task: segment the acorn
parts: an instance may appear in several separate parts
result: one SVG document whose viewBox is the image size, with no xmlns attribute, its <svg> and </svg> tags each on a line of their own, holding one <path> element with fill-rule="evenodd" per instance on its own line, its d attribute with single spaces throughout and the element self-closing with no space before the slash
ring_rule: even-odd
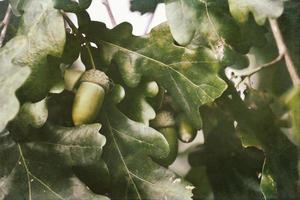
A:
<svg viewBox="0 0 300 200">
<path fill-rule="evenodd" d="M 152 82 L 149 82 L 145 84 L 143 89 L 144 89 L 145 96 L 148 97 L 152 98 L 156 96 L 159 92 L 159 88 L 158 84 L 154 81 L 150 81 Z"/>
<path fill-rule="evenodd" d="M 111 98 L 113 103 L 117 104 L 121 102 L 125 97 L 126 93 L 124 88 L 121 85 L 117 84 L 116 84 L 113 88 L 111 92 Z"/>
<path fill-rule="evenodd" d="M 72 111 L 72 116 L 73 122 L 76 126 L 84 124 L 91 123 L 95 120 L 104 100 L 105 94 L 109 87 L 109 79 L 106 74 L 96 69 L 92 69 L 85 72 L 82 76 L 80 80 L 80 84 L 76 93 L 74 100 Z"/>
<path fill-rule="evenodd" d="M 168 166 L 172 164 L 175 160 L 177 156 L 178 150 L 178 145 L 177 132 L 175 128 L 175 121 L 172 113 L 168 111 L 162 111 L 157 114 L 155 119 L 151 121 L 151 126 L 155 128 L 161 133 L 162 133 L 165 138 L 168 142 L 170 151 L 168 156 L 165 158 L 161 159 L 157 159 L 156 161 L 163 166 Z"/>
<path fill-rule="evenodd" d="M 194 129 L 190 123 L 185 116 L 181 115 L 180 115 L 177 120 L 178 132 L 178 137 L 182 142 L 187 143 L 192 142 L 195 138 L 197 134 L 197 130 L 194 130 Z"/>
</svg>

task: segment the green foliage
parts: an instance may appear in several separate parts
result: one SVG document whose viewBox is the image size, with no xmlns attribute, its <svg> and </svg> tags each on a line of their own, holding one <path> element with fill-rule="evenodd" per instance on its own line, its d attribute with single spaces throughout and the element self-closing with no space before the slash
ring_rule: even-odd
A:
<svg viewBox="0 0 300 200">
<path fill-rule="evenodd" d="M 31 68 L 32 72 L 30 77 L 18 92 L 18 96 L 23 100 L 30 101 L 38 101 L 44 98 L 53 85 L 54 86 L 60 78 L 59 64 L 56 59 L 48 56 L 60 56 L 63 50 L 65 39 L 64 23 L 62 17 L 57 10 L 54 9 L 52 0 L 38 1 L 40 0 L 31 0 L 24 3 L 22 9 L 24 13 L 21 20 L 18 35 L 25 35 L 28 41 L 28 43 L 23 54 L 19 56 L 15 62 L 20 63 L 23 65 L 27 65 Z"/>
<path fill-rule="evenodd" d="M 161 0 L 150 0 L 146 1 L 140 0 L 131 0 L 130 3 L 130 10 L 133 11 L 138 11 L 142 14 L 149 12 L 154 12 L 156 8 L 159 3 L 163 3 L 165 1 Z"/>
<path fill-rule="evenodd" d="M 85 165 L 100 162 L 99 158 L 102 148 L 105 143 L 105 137 L 99 134 L 100 124 L 94 124 L 81 127 L 73 128 L 69 128 L 48 126 L 35 136 L 32 136 L 30 141 L 16 143 L 12 138 L 8 131 L 1 132 L 1 150 L 0 154 L 1 162 L 1 192 L 1 199 L 21 199 L 25 197 L 36 199 L 46 198 L 47 199 L 63 199 L 67 198 L 76 199 L 89 199 L 106 200 L 106 197 L 94 194 L 89 190 L 86 187 L 79 179 L 75 177 L 71 167 Z"/>
<path fill-rule="evenodd" d="M 258 34 L 253 34 L 260 30 L 260 28 L 251 24 L 251 19 L 246 26 L 236 23 L 234 19 L 231 16 L 224 0 L 201 1 L 195 0 L 177 0 L 173 1 L 166 0 L 166 10 L 168 21 L 173 37 L 180 45 L 187 46 L 190 48 L 194 48 L 203 45 L 211 47 L 215 52 L 215 53 L 221 57 L 223 56 L 222 51 L 220 52 L 221 47 L 230 45 L 237 50 L 245 49 L 246 53 L 253 44 L 257 44 L 260 39 L 264 35 Z"/>
<path fill-rule="evenodd" d="M 147 125 L 149 125 L 149 121 L 155 118 L 156 113 L 155 112 L 155 111 L 149 103 L 148 103 L 146 94 L 145 89 L 145 85 L 147 84 L 145 84 L 141 86 L 142 87 L 131 89 L 133 90 L 128 89 L 127 92 L 128 90 L 126 97 L 122 103 L 120 107 L 122 108 L 123 112 L 127 114 L 130 118 L 136 121 L 141 122 Z"/>
<path fill-rule="evenodd" d="M 15 95 L 15 91 L 25 82 L 30 73 L 30 68 L 26 66 L 21 66 L 12 62 L 18 55 L 23 53 L 27 44 L 26 38 L 22 36 L 19 36 L 10 41 L 4 48 L 0 49 L 0 68 L 1 74 L 0 83 L 1 81 L 0 90 L 0 100 L 1 98 L 0 105 L 1 110 L 0 119 L 0 130 L 4 129 L 8 121 L 14 118 L 17 113 L 19 109 L 19 103 Z"/>
<path fill-rule="evenodd" d="M 8 0 L 0 2 L 0 21 L 4 16 L 9 2 L 14 14 L 9 22 L 7 34 L 0 37 L 4 45 L 0 50 L 0 199 L 41 199 L 154 200 L 158 199 L 179 200 L 201 199 L 210 200 L 260 200 L 299 199 L 300 127 L 300 92 L 297 78 L 299 71 L 299 33 L 300 5 L 298 1 L 268 0 L 131 0 L 131 10 L 143 13 L 154 12 L 158 3 L 166 3 L 167 21 L 153 29 L 150 34 L 141 37 L 133 36 L 131 24 L 123 23 L 110 30 L 103 23 L 92 21 L 87 11 L 93 0 Z M 72 117 L 75 96 L 88 102 L 76 108 L 79 117 L 92 112 L 93 118 L 90 122 L 79 126 Z M 185 152 L 181 152 L 181 141 L 190 143 L 199 133 L 203 133 L 204 139 L 203 144 L 191 145 Z M 177 163 L 184 157 L 188 159 L 191 169 L 180 177 Z M 91 107 L 100 104 L 96 99 L 100 87 L 103 103 L 98 112 Z M 76 13 L 78 28 L 74 25 L 65 12 Z M 84 70 L 101 69 L 97 77 L 94 72 L 83 78 Z M 274 24 L 266 23 L 267 19 L 277 20 L 278 26 L 274 33 Z M 103 77 L 110 86 L 103 88 Z M 241 92 L 240 87 L 245 83 L 246 90 Z M 289 75 L 291 68 L 295 68 L 293 76 Z M 77 66 L 81 60 L 85 69 Z M 235 79 L 243 81 L 234 86 Z M 0 23 L 0 31 L 7 25 Z M 86 83 L 79 91 L 79 83 Z M 226 67 L 234 71 L 228 74 Z"/>
<path fill-rule="evenodd" d="M 105 61 L 109 63 L 113 61 L 117 66 L 123 80 L 128 87 L 136 87 L 140 82 L 142 77 L 155 81 L 166 89 L 173 97 L 174 101 L 185 113 L 189 118 L 194 127 L 201 128 L 201 119 L 198 110 L 199 106 L 211 102 L 222 94 L 226 87 L 225 82 L 220 79 L 217 74 L 219 70 L 222 66 L 214 56 L 211 50 L 207 48 L 202 48 L 195 50 L 185 51 L 185 49 L 174 45 L 169 29 L 164 24 L 156 28 L 148 38 L 135 37 L 131 35 L 131 31 L 132 27 L 128 24 L 124 23 L 111 30 L 106 29 L 104 25 L 98 22 L 91 22 L 90 27 L 94 27 L 86 30 L 89 38 L 103 48 Z M 100 36 L 98 32 L 102 33 Z"/>
<path fill-rule="evenodd" d="M 79 2 L 78 3 L 74 1 L 70 0 L 54 0 L 55 2 L 55 6 L 53 6 L 57 9 L 61 9 L 67 12 L 74 12 L 76 13 L 84 10 L 88 8 L 90 5 L 92 1 L 93 0 L 79 0 Z"/>
<path fill-rule="evenodd" d="M 291 118 L 292 126 L 293 130 L 292 133 L 293 133 L 298 145 L 300 145 L 300 123 L 299 125 L 300 117 L 300 90 L 299 86 L 294 88 L 290 91 L 288 93 L 285 97 L 285 104 L 289 107 Z"/>
<path fill-rule="evenodd" d="M 22 0 L 9 0 L 9 2 L 13 11 L 13 12 L 16 16 L 20 16 L 22 13 L 22 9 L 23 3 L 26 1 Z"/>
<path fill-rule="evenodd" d="M 108 111 L 104 121 L 106 121 L 106 126 L 105 134 L 109 141 L 104 152 L 104 158 L 109 167 L 112 171 L 112 199 L 118 199 L 122 198 L 127 199 L 158 199 L 162 196 L 167 199 L 182 200 L 191 199 L 191 187 L 188 183 L 184 182 L 173 173 L 155 163 L 151 158 L 159 159 L 167 156 L 169 152 L 169 148 L 167 142 L 161 134 L 153 129 L 142 124 L 133 121 L 129 119 L 112 106 Z"/>
<path fill-rule="evenodd" d="M 229 3 L 230 11 L 235 19 L 242 23 L 248 20 L 249 13 L 251 12 L 254 16 L 255 19 L 258 24 L 263 25 L 268 17 L 275 18 L 279 17 L 282 13 L 284 9 L 283 3 L 285 1 L 283 0 L 234 0 L 229 0 Z"/>
</svg>

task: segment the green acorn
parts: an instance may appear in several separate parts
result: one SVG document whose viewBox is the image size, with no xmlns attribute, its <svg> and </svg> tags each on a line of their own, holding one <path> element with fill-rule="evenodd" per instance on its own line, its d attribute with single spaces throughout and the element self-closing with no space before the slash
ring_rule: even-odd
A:
<svg viewBox="0 0 300 200">
<path fill-rule="evenodd" d="M 194 130 L 192 126 L 188 120 L 187 120 L 185 116 L 181 115 L 180 115 L 177 120 L 178 132 L 178 137 L 182 142 L 187 143 L 192 142 L 195 138 L 197 134 L 197 130 Z"/>
<path fill-rule="evenodd" d="M 75 125 L 80 125 L 90 123 L 94 121 L 102 105 L 104 100 L 105 94 L 109 87 L 109 79 L 106 74 L 98 70 L 93 69 L 85 72 L 82 76 L 80 80 L 80 84 L 76 93 L 73 105 L 72 114 L 72 118 Z"/>
<path fill-rule="evenodd" d="M 125 97 L 126 93 L 124 88 L 121 85 L 117 84 L 116 84 L 113 89 L 111 93 L 111 98 L 113 102 L 113 103 L 117 104 L 121 102 Z"/>
<path fill-rule="evenodd" d="M 146 83 L 144 87 L 145 96 L 148 97 L 152 98 L 156 96 L 159 92 L 159 88 L 158 84 L 154 81 L 152 81 L 147 83 Z"/>
<path fill-rule="evenodd" d="M 177 156 L 178 150 L 178 145 L 177 132 L 175 128 L 175 121 L 172 113 L 168 111 L 162 111 L 157 114 L 157 115 L 155 119 L 151 121 L 151 125 L 164 135 L 164 136 L 167 141 L 168 142 L 170 151 L 168 156 L 167 157 L 162 159 L 156 160 L 157 162 L 164 166 L 168 166 L 174 162 Z"/>
</svg>

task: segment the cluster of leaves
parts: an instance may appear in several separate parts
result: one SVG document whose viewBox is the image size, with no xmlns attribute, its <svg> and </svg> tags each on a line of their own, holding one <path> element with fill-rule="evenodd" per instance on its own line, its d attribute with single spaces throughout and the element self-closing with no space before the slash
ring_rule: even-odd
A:
<svg viewBox="0 0 300 200">
<path fill-rule="evenodd" d="M 204 199 L 299 199 L 299 191 L 300 115 L 300 85 L 292 86 L 283 61 L 260 73 L 257 89 L 247 88 L 244 100 L 225 74 L 225 67 L 243 69 L 249 66 L 249 57 L 254 56 L 257 64 L 269 62 L 277 56 L 276 46 L 268 20 L 277 18 L 288 49 L 299 72 L 299 36 L 300 5 L 297 1 L 267 0 L 131 0 L 131 10 L 143 13 L 154 11 L 158 3 L 166 3 L 167 22 L 153 29 L 150 34 L 143 37 L 133 36 L 131 24 L 123 23 L 112 29 L 106 28 L 105 24 L 91 20 L 86 10 L 93 0 L 11 0 L 0 2 L 1 18 L 9 3 L 14 13 L 14 24 L 10 26 L 5 45 L 0 50 L 0 199 L 164 199 L 179 200 Z M 105 96 L 104 104 L 93 124 L 74 126 L 71 115 L 75 91 L 68 91 L 64 84 L 63 73 L 65 66 L 70 68 L 79 57 L 87 69 L 91 68 L 94 62 L 97 68 L 107 74 L 113 84 Z M 159 113 L 167 109 L 177 118 L 185 118 L 193 130 L 203 130 L 204 144 L 190 149 L 189 158 L 191 169 L 185 177 L 179 177 L 160 161 L 167 157 L 173 148 L 168 139 L 152 122 Z M 68 21 L 64 12 L 74 12 L 78 20 L 78 29 L 69 24 L 72 30 L 65 29 Z M 145 85 L 154 81 L 159 85 L 159 94 L 155 97 L 145 92 Z M 121 98 L 120 90 L 125 94 L 125 99 Z M 92 47 L 86 43 L 94 43 Z"/>
</svg>

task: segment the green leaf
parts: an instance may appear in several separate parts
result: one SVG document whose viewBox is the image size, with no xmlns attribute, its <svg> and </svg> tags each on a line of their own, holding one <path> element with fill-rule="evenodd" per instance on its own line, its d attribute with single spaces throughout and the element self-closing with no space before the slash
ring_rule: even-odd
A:
<svg viewBox="0 0 300 200">
<path fill-rule="evenodd" d="M 70 0 L 54 0 L 55 4 L 55 8 L 58 9 L 62 9 L 67 12 L 78 12 L 88 9 L 92 2 L 92 0 L 79 0 L 78 4 L 76 1 Z"/>
<path fill-rule="evenodd" d="M 107 200 L 108 198 L 93 193 L 75 176 L 70 167 L 75 165 L 84 166 L 92 163 L 98 163 L 102 148 L 105 143 L 105 137 L 99 134 L 100 124 L 94 124 L 92 125 L 73 128 L 50 127 L 44 132 L 40 132 L 37 139 L 23 143 L 15 143 L 7 132 L 1 135 L 1 146 L 0 153 L 1 163 L 15 163 L 12 165 L 5 164 L 0 166 L 1 177 L 0 180 L 1 199 L 83 199 Z M 5 157 L 3 153 L 7 153 Z"/>
<path fill-rule="evenodd" d="M 65 31 L 63 18 L 59 12 L 53 8 L 53 0 L 28 0 L 23 5 L 22 9 L 24 13 L 21 20 L 18 35 L 22 35 L 26 36 L 28 43 L 24 52 L 15 59 L 15 62 L 21 65 L 28 65 L 32 70 L 32 74 L 25 84 L 18 92 L 18 96 L 24 101 L 38 101 L 44 98 L 47 94 L 51 87 L 61 79 L 61 76 L 58 61 L 54 57 L 60 56 L 63 52 L 65 40 Z"/>
<path fill-rule="evenodd" d="M 143 123 L 148 126 L 149 126 L 149 121 L 155 118 L 156 115 L 155 111 L 148 101 L 147 97 L 147 90 L 146 92 L 147 83 L 144 83 L 139 86 L 135 88 L 131 89 L 129 88 L 126 90 L 127 94 L 124 100 L 121 104 L 120 107 L 123 113 L 124 113 L 131 119 L 135 121 Z"/>
<path fill-rule="evenodd" d="M 198 167 L 192 167 L 191 169 L 186 176 L 186 179 L 192 183 L 196 188 L 193 191 L 193 199 L 213 200 L 213 194 L 211 186 L 207 175 L 206 168 L 202 166 Z"/>
<path fill-rule="evenodd" d="M 146 97 L 141 94 L 135 94 L 137 95 L 129 96 L 131 97 L 124 100 L 124 104 L 122 104 L 124 112 L 128 114 L 129 117 L 135 121 L 136 121 L 146 124 L 144 125 L 149 125 L 149 121 L 155 118 L 155 111 L 149 103 L 147 102 Z"/>
<path fill-rule="evenodd" d="M 8 5 L 8 1 L 4 0 L 6 1 L 0 1 L 0 12 L 1 10 L 0 15 L 0 19 L 4 19 L 3 18 L 5 14 L 5 11 Z"/>
<path fill-rule="evenodd" d="M 262 172 L 263 163 L 265 158 L 263 152 L 255 147 L 243 148 L 241 141 L 235 131 L 234 120 L 229 117 L 224 109 L 214 106 L 206 106 L 202 109 L 204 124 L 204 144 L 189 154 L 189 161 L 192 167 L 204 166 L 206 167 L 206 171 L 215 199 L 233 200 L 246 199 L 244 200 L 263 199 L 263 195 L 260 189 L 260 180 L 258 175 Z"/>
<path fill-rule="evenodd" d="M 296 141 L 299 146 L 300 144 L 300 86 L 296 86 L 288 92 L 285 97 L 285 103 L 289 108 L 291 117 L 293 133 L 294 137 L 297 141 Z"/>
<path fill-rule="evenodd" d="M 213 3 L 211 7 L 206 1 L 192 0 L 166 0 L 166 11 L 168 22 L 170 26 L 172 34 L 175 40 L 181 45 L 185 46 L 191 43 L 194 38 L 198 44 L 198 45 L 205 44 L 209 42 L 215 43 L 220 42 L 226 29 L 231 29 L 231 33 L 236 34 L 236 26 L 229 17 L 226 13 L 226 11 L 223 7 L 222 3 Z M 223 12 L 219 12 L 220 9 Z"/>
<path fill-rule="evenodd" d="M 53 94 L 49 97 L 47 101 L 49 113 L 48 117 L 48 121 L 49 123 L 61 126 L 69 127 L 73 127 L 72 114 L 72 110 L 73 102 L 75 95 L 73 92 L 67 91 L 65 89 L 65 91 L 59 94 Z"/>
<path fill-rule="evenodd" d="M 256 21 L 259 25 L 263 25 L 268 17 L 273 18 L 277 18 L 282 14 L 284 9 L 284 5 L 283 4 L 284 0 L 228 0 L 229 4 L 230 11 L 234 18 L 238 21 L 242 23 L 247 22 L 250 11 L 253 14 Z"/>
<path fill-rule="evenodd" d="M 279 26 L 283 35 L 285 43 L 286 44 L 290 54 L 295 66 L 296 66 L 299 75 L 300 71 L 300 38 L 297 36 L 300 35 L 300 11 L 299 13 L 300 6 L 300 2 L 295 0 L 293 1 L 286 1 L 285 3 L 285 7 L 283 15 L 278 19 Z"/>
<path fill-rule="evenodd" d="M 141 13 L 142 14 L 149 12 L 154 12 L 156 8 L 159 3 L 163 3 L 165 1 L 163 0 L 131 0 L 130 3 L 130 10 L 133 11 L 137 11 Z"/>
<path fill-rule="evenodd" d="M 32 142 L 26 144 L 30 149 L 34 150 L 44 156 L 48 154 L 58 159 L 63 163 L 68 166 L 81 166 L 88 165 L 100 159 L 102 151 L 102 149 L 106 142 L 106 138 L 99 133 L 101 126 L 100 124 L 92 124 L 90 125 L 85 125 L 77 127 L 59 127 L 48 125 L 46 128 L 42 129 L 42 133 Z"/>
<path fill-rule="evenodd" d="M 78 59 L 80 52 L 81 48 L 81 44 L 80 39 L 72 34 L 66 34 L 66 41 L 63 53 L 61 57 L 63 63 L 71 65 L 72 64 Z"/>
<path fill-rule="evenodd" d="M 27 102 L 22 105 L 18 114 L 9 124 L 8 126 L 11 131 L 12 129 L 14 133 L 16 133 L 15 137 L 21 140 L 26 138 L 31 134 L 37 131 L 36 130 L 36 129 L 41 128 L 46 122 L 48 118 L 48 111 L 46 103 L 46 98 L 41 101 L 36 103 L 33 103 Z"/>
<path fill-rule="evenodd" d="M 22 12 L 21 10 L 22 4 L 26 1 L 22 0 L 9 0 L 9 2 L 11 6 L 12 10 L 14 14 L 14 15 L 19 16 L 21 16 Z"/>
<path fill-rule="evenodd" d="M 217 56 L 221 58 L 226 57 L 226 53 L 224 53 L 224 49 L 229 47 L 243 54 L 247 53 L 252 45 L 262 45 L 261 42 L 264 41 L 264 36 L 262 28 L 255 24 L 254 20 L 250 20 L 245 24 L 238 24 L 229 13 L 227 1 L 223 0 L 166 0 L 166 12 L 169 25 L 173 36 L 177 43 L 183 46 L 187 46 L 189 48 L 199 48 L 197 47 L 207 46 L 211 48 Z"/>
<path fill-rule="evenodd" d="M 46 122 L 48 117 L 48 112 L 46 99 L 44 99 L 41 101 L 36 103 L 32 103 L 28 102 L 23 104 L 18 115 L 19 120 L 22 121 L 28 125 L 29 125 L 35 128 L 39 128 L 43 126 Z"/>
<path fill-rule="evenodd" d="M 236 92 L 234 88 L 230 87 L 231 90 L 227 91 L 219 104 L 221 105 L 221 109 L 230 114 L 233 119 L 237 121 L 237 126 L 244 132 L 252 137 L 256 137 L 266 157 L 265 164 L 269 170 L 269 174 L 276 183 L 276 188 L 278 199 L 297 199 L 298 195 L 297 189 L 298 179 L 298 165 L 297 148 L 287 137 L 282 131 L 278 125 L 277 120 L 277 116 L 275 115 L 270 107 L 270 100 L 268 95 L 263 92 L 254 90 L 250 90 L 246 96 L 247 101 L 243 102 L 240 97 Z"/>
<path fill-rule="evenodd" d="M 190 200 L 192 195 L 191 192 L 192 187 L 187 183 L 170 171 L 160 166 L 152 161 L 151 157 L 157 159 L 165 157 L 168 155 L 169 151 L 167 142 L 161 134 L 155 130 L 140 123 L 135 122 L 129 119 L 115 108 L 110 106 L 105 119 L 105 134 L 108 140 L 108 144 L 104 150 L 104 158 L 111 172 L 112 184 L 112 199 L 122 199 L 126 200 L 133 199 L 157 199 Z"/>
<path fill-rule="evenodd" d="M 22 36 L 18 36 L 7 43 L 4 47 L 0 49 L 0 75 L 1 73 L 0 80 L 0 111 L 1 109 L 0 116 L 0 132 L 4 129 L 9 121 L 13 119 L 18 112 L 19 108 L 19 103 L 15 95 L 15 91 L 25 82 L 28 77 L 30 73 L 30 69 L 25 65 L 23 67 L 15 63 L 15 60 L 18 55 L 23 52 L 27 43 L 27 39 Z"/>
<path fill-rule="evenodd" d="M 6 13 L 7 8 L 9 4 L 10 3 L 6 0 L 2 1 L 0 1 L 0 21 L 1 19 L 1 22 L 4 17 Z"/>
<path fill-rule="evenodd" d="M 197 50 L 190 50 L 174 45 L 170 32 L 167 26 L 163 25 L 157 28 L 146 38 L 136 37 L 131 34 L 132 27 L 126 23 L 121 24 L 112 30 L 108 30 L 102 23 L 92 22 L 89 29 L 85 30 L 89 38 L 103 48 L 104 56 L 107 63 L 114 62 L 118 67 L 121 75 L 125 83 L 130 87 L 135 87 L 139 84 L 142 76 L 149 80 L 154 80 L 160 85 L 167 89 L 173 98 L 175 104 L 183 111 L 194 127 L 201 128 L 201 118 L 198 109 L 201 105 L 212 102 L 221 95 L 226 88 L 225 82 L 217 76 L 218 72 L 221 67 L 219 62 L 215 57 L 211 50 L 206 48 L 201 48 Z"/>
<path fill-rule="evenodd" d="M 15 143 L 11 136 L 9 131 L 5 129 L 4 130 L 0 132 L 0 157 L 1 164 L 0 169 L 0 182 L 1 184 L 1 178 L 10 174 L 12 170 L 19 158 L 18 154 L 18 150 L 15 147 Z M 2 199 L 3 199 L 2 194 L 1 192 L 0 197 Z M 1 189 L 1 185 L 0 184 L 0 189 Z"/>
<path fill-rule="evenodd" d="M 273 178 L 272 173 L 271 173 L 269 168 L 268 165 L 265 164 L 263 169 L 261 181 L 261 188 L 263 192 L 266 199 L 278 199 L 277 192 L 277 186 L 276 182 Z"/>
</svg>

